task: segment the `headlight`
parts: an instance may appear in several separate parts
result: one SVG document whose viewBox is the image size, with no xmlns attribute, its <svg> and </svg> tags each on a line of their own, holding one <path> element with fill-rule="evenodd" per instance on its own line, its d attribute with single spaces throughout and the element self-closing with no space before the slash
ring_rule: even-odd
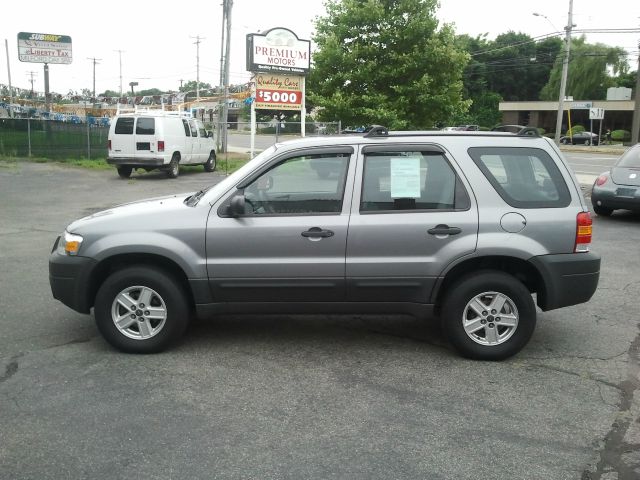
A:
<svg viewBox="0 0 640 480">
<path fill-rule="evenodd" d="M 58 254 L 63 255 L 77 255 L 83 240 L 81 236 L 69 233 L 70 232 L 65 231 L 61 236 L 59 241 L 57 250 Z"/>
</svg>

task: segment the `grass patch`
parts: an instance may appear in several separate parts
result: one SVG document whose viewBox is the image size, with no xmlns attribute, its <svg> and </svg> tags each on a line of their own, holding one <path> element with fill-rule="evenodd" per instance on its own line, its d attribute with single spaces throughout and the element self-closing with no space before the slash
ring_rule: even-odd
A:
<svg viewBox="0 0 640 480">
<path fill-rule="evenodd" d="M 116 168 L 107 163 L 105 159 L 68 158 L 55 160 L 41 157 L 24 157 L 6 156 L 0 155 L 0 162 L 7 164 L 16 164 L 20 162 L 49 163 L 49 164 L 81 168 L 93 170 L 111 170 Z M 249 159 L 249 154 L 231 152 L 227 154 L 222 153 L 218 155 L 216 170 L 219 173 L 232 173 L 245 164 Z M 179 169 L 187 171 L 191 170 L 200 171 L 204 168 L 200 165 L 181 165 Z M 145 171 L 138 168 L 137 172 L 141 173 Z"/>
</svg>

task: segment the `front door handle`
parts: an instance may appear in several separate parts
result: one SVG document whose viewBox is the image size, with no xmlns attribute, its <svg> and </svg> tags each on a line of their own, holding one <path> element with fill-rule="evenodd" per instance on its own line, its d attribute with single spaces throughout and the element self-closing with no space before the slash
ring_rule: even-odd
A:
<svg viewBox="0 0 640 480">
<path fill-rule="evenodd" d="M 334 232 L 330 230 L 324 230 L 318 227 L 313 227 L 308 230 L 301 233 L 302 237 L 313 238 L 323 238 L 332 237 L 334 234 Z"/>
<path fill-rule="evenodd" d="M 432 235 L 455 235 L 461 233 L 461 229 L 457 227 L 450 227 L 445 224 L 440 224 L 435 227 L 428 230 L 428 233 Z"/>
</svg>

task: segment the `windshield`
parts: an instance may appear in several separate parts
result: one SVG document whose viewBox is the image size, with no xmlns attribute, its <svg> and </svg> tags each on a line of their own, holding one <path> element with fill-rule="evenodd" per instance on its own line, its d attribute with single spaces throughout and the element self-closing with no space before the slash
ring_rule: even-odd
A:
<svg viewBox="0 0 640 480">
<path fill-rule="evenodd" d="M 256 166 L 262 163 L 273 155 L 277 150 L 279 144 L 276 144 L 271 146 L 255 157 L 229 176 L 217 184 L 205 189 L 206 194 L 204 201 L 212 203 L 222 194 L 234 186 L 243 178 L 255 169 Z M 218 164 L 222 168 L 222 160 L 220 157 Z"/>
<path fill-rule="evenodd" d="M 617 164 L 618 167 L 629 167 L 634 168 L 632 167 L 640 168 L 640 146 L 636 146 L 628 150 L 620 159 Z"/>
</svg>

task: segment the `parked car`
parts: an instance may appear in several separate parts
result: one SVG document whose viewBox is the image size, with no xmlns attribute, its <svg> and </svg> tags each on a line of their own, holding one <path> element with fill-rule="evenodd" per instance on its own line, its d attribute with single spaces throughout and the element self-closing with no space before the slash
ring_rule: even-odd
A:
<svg viewBox="0 0 640 480">
<path fill-rule="evenodd" d="M 517 133 L 521 131 L 523 129 L 528 127 L 521 125 L 497 125 L 491 129 L 491 131 L 506 132 Z"/>
<path fill-rule="evenodd" d="M 600 256 L 590 251 L 592 228 L 590 213 L 572 170 L 549 139 L 525 134 L 464 132 L 454 135 L 438 132 L 393 132 L 377 125 L 363 135 L 310 137 L 273 145 L 223 181 L 195 193 L 168 196 L 122 205 L 72 222 L 55 242 L 48 262 L 53 296 L 81 314 L 93 310 L 99 331 L 111 345 L 126 352 L 158 352 L 180 339 L 192 314 L 202 318 L 225 312 L 300 313 L 408 313 L 419 317 L 438 316 L 448 340 L 464 356 L 495 361 L 515 354 L 527 344 L 536 326 L 536 305 L 544 312 L 588 301 L 598 287 Z M 326 178 L 319 178 L 315 166 L 324 163 L 341 166 Z"/>
<path fill-rule="evenodd" d="M 116 166 L 120 178 L 129 178 L 134 168 L 142 168 L 148 171 L 156 169 L 164 170 L 170 178 L 176 178 L 179 174 L 179 165 L 203 165 L 206 172 L 214 172 L 216 165 L 216 155 L 213 133 L 206 131 L 201 121 L 193 118 L 189 112 L 169 111 L 136 107 L 130 111 L 120 113 L 112 120 L 108 136 L 108 152 L 107 163 Z"/>
<path fill-rule="evenodd" d="M 599 139 L 598 135 L 590 132 L 579 132 L 569 136 L 562 136 L 560 139 L 560 143 L 564 145 L 572 144 L 573 145 L 599 145 Z"/>
<path fill-rule="evenodd" d="M 625 152 L 610 170 L 601 174 L 595 181 L 592 188 L 591 197 L 594 212 L 599 215 L 608 216 L 616 209 L 625 209 L 640 212 L 640 143 Z"/>
</svg>

